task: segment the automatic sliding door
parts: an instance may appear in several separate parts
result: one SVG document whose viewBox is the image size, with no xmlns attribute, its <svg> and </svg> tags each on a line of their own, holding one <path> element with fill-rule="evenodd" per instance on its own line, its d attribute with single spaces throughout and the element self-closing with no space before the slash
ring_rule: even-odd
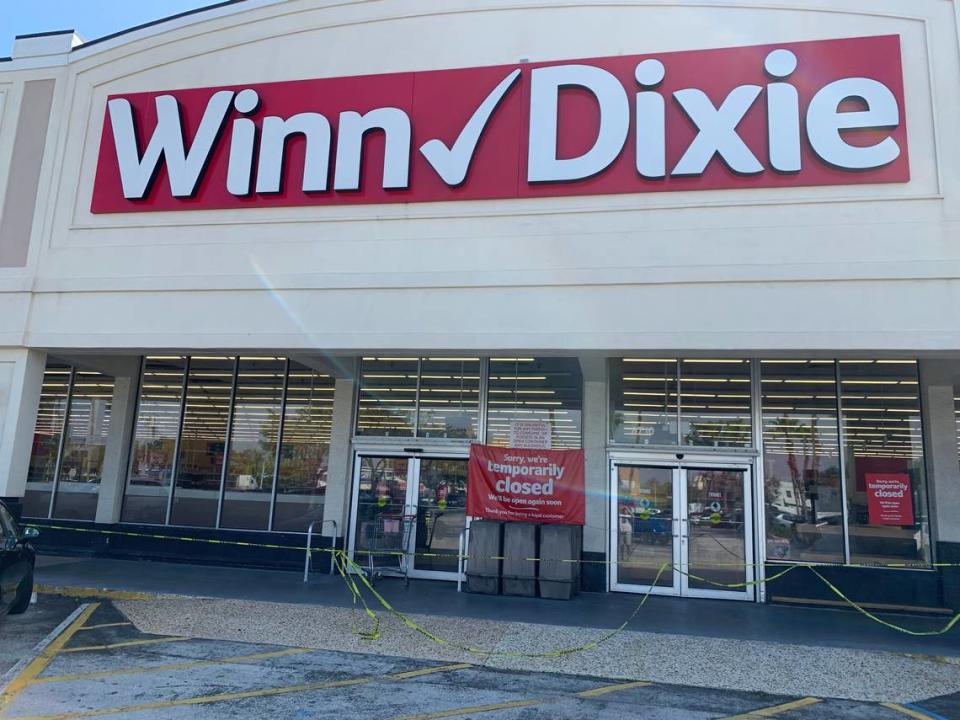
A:
<svg viewBox="0 0 960 720">
<path fill-rule="evenodd" d="M 679 549 L 677 542 L 675 503 L 677 496 L 678 468 L 632 465 L 614 465 L 614 481 L 616 496 L 614 523 L 616 539 L 614 549 L 615 561 L 613 583 L 615 589 L 643 591 L 652 587 L 654 592 L 674 593 L 679 591 L 674 567 L 678 562 Z"/>
<path fill-rule="evenodd" d="M 435 573 L 456 573 L 458 568 L 459 539 L 466 522 L 467 460 L 423 457 L 418 460 L 417 505 L 413 567 L 416 574 Z"/>
<path fill-rule="evenodd" d="M 684 550 L 683 594 L 713 597 L 753 597 L 753 588 L 742 586 L 754 577 L 752 563 L 750 516 L 748 487 L 749 471 L 743 468 L 703 468 L 687 467 L 682 469 L 682 488 L 684 496 L 684 517 L 681 522 Z"/>
<path fill-rule="evenodd" d="M 402 549 L 403 533 L 403 518 L 407 502 L 409 470 L 413 461 L 405 457 L 358 456 L 357 460 L 356 479 L 356 509 L 352 550 L 355 561 L 362 565 L 366 565 L 371 554 L 375 555 L 377 551 L 395 553 Z M 399 557 L 395 563 L 400 566 Z"/>
</svg>

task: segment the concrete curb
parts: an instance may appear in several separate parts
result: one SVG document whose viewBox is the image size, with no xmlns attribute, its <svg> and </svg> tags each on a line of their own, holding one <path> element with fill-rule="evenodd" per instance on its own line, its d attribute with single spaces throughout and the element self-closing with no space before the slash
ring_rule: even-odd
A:
<svg viewBox="0 0 960 720">
<path fill-rule="evenodd" d="M 46 649 L 59 635 L 65 631 L 91 603 L 84 603 L 79 606 L 32 649 L 30 655 L 21 659 L 0 678 L 0 697 L 4 694 L 9 686 L 18 675 Z"/>
<path fill-rule="evenodd" d="M 155 593 L 121 590 L 116 590 L 105 588 L 89 588 L 74 586 L 61 586 L 40 584 L 35 586 L 35 591 L 39 594 L 53 595 L 72 598 L 94 598 L 124 601 L 144 601 L 164 599 L 185 599 L 189 598 L 204 599 L 205 596 L 198 596 L 163 593 Z"/>
</svg>

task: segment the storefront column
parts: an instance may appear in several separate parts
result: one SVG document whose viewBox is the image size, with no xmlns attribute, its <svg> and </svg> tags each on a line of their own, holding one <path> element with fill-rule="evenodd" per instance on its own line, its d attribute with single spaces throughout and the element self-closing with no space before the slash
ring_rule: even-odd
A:
<svg viewBox="0 0 960 720">
<path fill-rule="evenodd" d="M 0 496 L 11 508 L 15 515 L 19 515 L 27 479 L 36 420 L 39 405 L 46 359 L 45 353 L 21 348 L 0 350 Z"/>
<path fill-rule="evenodd" d="M 120 521 L 123 497 L 129 461 L 138 395 L 140 367 L 140 357 L 125 359 L 116 365 L 114 372 L 114 389 L 111 403 L 110 424 L 99 491 L 96 519 L 96 523 L 115 523 Z"/>
<path fill-rule="evenodd" d="M 925 414 L 926 463 L 933 540 L 936 544 L 936 560 L 946 563 L 960 563 L 960 464 L 958 460 L 954 398 L 954 378 L 960 366 L 956 361 L 932 360 L 920 362 L 921 399 Z M 960 568 L 944 568 L 942 572 L 945 605 L 960 610 Z"/>
<path fill-rule="evenodd" d="M 605 591 L 607 587 L 606 565 L 601 561 L 607 561 L 608 535 L 608 505 L 609 483 L 606 452 L 607 439 L 606 420 L 607 407 L 606 358 L 583 354 L 579 359 L 584 382 L 582 416 L 582 432 L 585 463 L 586 517 L 583 540 L 583 559 L 591 562 L 584 563 L 582 570 L 582 588 L 589 591 Z"/>
<path fill-rule="evenodd" d="M 336 378 L 330 450 L 328 461 L 328 474 L 324 508 L 324 535 L 333 535 L 333 530 L 328 521 L 335 521 L 337 525 L 337 535 L 345 540 L 338 546 L 344 548 L 350 508 L 351 472 L 352 466 L 351 443 L 353 424 L 355 393 L 355 382 L 353 377 Z"/>
</svg>

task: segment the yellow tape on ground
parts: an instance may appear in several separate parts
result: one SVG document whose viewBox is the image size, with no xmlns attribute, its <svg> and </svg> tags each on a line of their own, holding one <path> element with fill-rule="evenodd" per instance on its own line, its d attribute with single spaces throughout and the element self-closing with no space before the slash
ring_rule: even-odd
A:
<svg viewBox="0 0 960 720">
<path fill-rule="evenodd" d="M 655 577 L 650 589 L 644 594 L 634 610 L 620 626 L 594 640 L 579 646 L 537 653 L 489 650 L 461 644 L 448 640 L 430 631 L 393 606 L 376 590 L 363 571 L 362 567 L 358 565 L 343 551 L 338 551 L 335 555 L 337 570 L 346 583 L 355 603 L 361 603 L 367 616 L 374 621 L 374 629 L 367 631 L 354 630 L 362 639 L 375 640 L 381 637 L 379 616 L 371 609 L 355 579 L 359 577 L 362 586 L 375 598 L 382 608 L 402 622 L 405 626 L 438 644 L 454 648 L 470 654 L 485 656 L 535 658 L 557 658 L 593 649 L 607 642 L 623 632 L 644 606 L 663 573 L 669 567 L 669 563 L 664 563 Z"/>
<path fill-rule="evenodd" d="M 528 657 L 557 657 L 592 649 L 616 636 L 634 619 L 646 602 L 663 573 L 672 570 L 685 575 L 691 579 L 723 589 L 744 589 L 773 582 L 800 568 L 806 568 L 842 601 L 869 619 L 891 630 L 919 637 L 942 635 L 952 630 L 960 621 L 960 613 L 956 614 L 940 629 L 923 631 L 913 630 L 882 619 L 848 597 L 818 570 L 830 567 L 859 568 L 909 568 L 913 567 L 934 568 L 960 567 L 960 563 L 935 563 L 928 565 L 909 563 L 896 563 L 869 565 L 851 565 L 823 563 L 792 563 L 782 570 L 762 579 L 731 583 L 718 582 L 667 563 L 661 565 L 652 584 L 628 618 L 614 630 L 589 643 L 579 647 L 541 653 L 496 652 L 460 645 L 443 639 L 424 628 L 396 609 L 373 587 L 364 570 L 345 551 L 335 548 L 309 548 L 285 545 L 168 535 L 127 531 L 63 526 L 31 523 L 30 527 L 79 532 L 248 547 L 271 549 L 330 553 L 332 563 L 345 582 L 355 604 L 359 602 L 375 625 L 369 630 L 353 629 L 363 638 L 372 640 L 380 638 L 380 618 L 363 598 L 363 590 L 369 592 L 383 609 L 396 617 L 407 626 L 430 640 L 474 654 Z M 442 557 L 466 560 L 472 559 L 470 555 L 430 553 L 406 553 L 399 551 L 371 551 L 359 550 L 355 554 L 406 557 Z M 732 568 L 743 569 L 764 566 L 770 563 L 700 563 L 697 568 Z M 567 561 L 591 564 L 643 565 L 643 563 L 575 559 Z M 534 562 L 542 559 L 531 557 L 525 559 Z M 356 581 L 356 576 L 362 580 L 359 586 Z M 490 559 L 504 559 L 501 555 Z"/>
</svg>

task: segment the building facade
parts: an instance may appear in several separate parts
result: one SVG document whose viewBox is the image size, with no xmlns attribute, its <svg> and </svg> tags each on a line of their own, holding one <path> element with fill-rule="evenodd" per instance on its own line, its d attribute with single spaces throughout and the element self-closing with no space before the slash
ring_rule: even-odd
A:
<svg viewBox="0 0 960 720">
<path fill-rule="evenodd" d="M 958 6 L 949 0 L 827 0 L 802 6 L 780 0 L 745 2 L 486 0 L 348 2 L 245 0 L 219 5 L 86 43 L 71 32 L 19 37 L 0 73 L 0 496 L 42 527 L 48 547 L 121 556 L 295 567 L 308 529 L 358 557 L 389 535 L 395 517 L 416 518 L 408 544 L 415 577 L 454 579 L 465 516 L 466 460 L 471 442 L 506 445 L 519 420 L 546 422 L 552 447 L 585 450 L 587 498 L 582 578 L 584 589 L 754 600 L 838 600 L 811 572 L 782 570 L 811 562 L 854 599 L 880 606 L 960 608 L 960 475 L 955 398 L 960 366 L 960 142 L 950 129 L 959 115 Z"/>
</svg>

